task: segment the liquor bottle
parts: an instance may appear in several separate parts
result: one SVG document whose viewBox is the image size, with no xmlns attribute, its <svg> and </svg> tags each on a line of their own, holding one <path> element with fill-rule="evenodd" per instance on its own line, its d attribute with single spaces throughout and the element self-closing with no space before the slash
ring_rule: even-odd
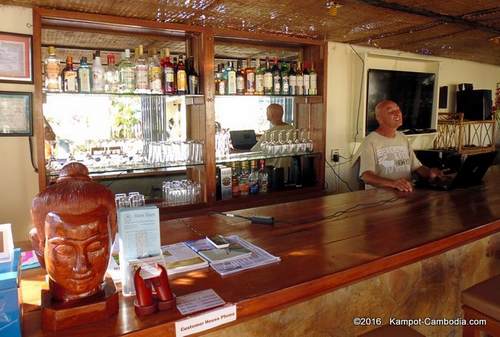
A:
<svg viewBox="0 0 500 337">
<path fill-rule="evenodd" d="M 227 94 L 232 95 L 236 94 L 236 72 L 233 67 L 232 62 L 229 62 L 229 65 L 227 69 Z"/>
<path fill-rule="evenodd" d="M 293 96 L 296 95 L 297 85 L 297 79 L 295 70 L 296 66 L 294 62 L 291 66 L 291 67 L 289 75 L 289 94 Z"/>
<path fill-rule="evenodd" d="M 179 61 L 177 65 L 177 77 L 176 75 L 177 81 L 177 93 L 182 95 L 187 94 L 187 75 L 184 64 L 182 55 L 179 56 Z"/>
<path fill-rule="evenodd" d="M 162 68 L 158 57 L 156 48 L 152 48 L 149 53 L 150 55 L 149 59 L 148 74 L 149 88 L 152 94 L 163 94 L 162 87 Z"/>
<path fill-rule="evenodd" d="M 105 92 L 104 91 L 105 82 L 104 75 L 104 68 L 102 65 L 100 55 L 100 51 L 96 51 L 92 67 L 92 92 L 99 93 Z"/>
<path fill-rule="evenodd" d="M 248 178 L 249 190 L 249 194 L 250 194 L 254 195 L 259 193 L 259 173 L 257 167 L 257 162 L 258 161 L 255 160 L 251 161 L 251 170 Z"/>
<path fill-rule="evenodd" d="M 256 64 L 255 85 L 255 94 L 258 95 L 263 95 L 264 93 L 264 76 L 265 70 L 264 66 L 260 64 L 260 59 L 257 59 Z"/>
<path fill-rule="evenodd" d="M 218 67 L 216 75 L 216 88 L 218 95 L 225 95 L 226 93 L 226 83 L 224 79 L 224 77 L 223 64 L 218 64 Z"/>
<path fill-rule="evenodd" d="M 304 80 L 302 71 L 301 66 L 301 62 L 298 62 L 297 64 L 296 77 L 297 78 L 296 95 L 303 95 L 304 93 Z"/>
<path fill-rule="evenodd" d="M 248 95 L 254 95 L 256 90 L 255 73 L 256 72 L 255 67 L 253 67 L 251 59 L 247 59 L 247 67 L 245 70 L 245 76 L 246 90 L 245 94 Z"/>
<path fill-rule="evenodd" d="M 143 51 L 143 45 L 139 45 L 138 50 L 138 54 L 136 58 L 135 72 L 136 76 L 136 86 L 135 93 L 149 93 L 148 65 Z"/>
<path fill-rule="evenodd" d="M 269 63 L 269 59 L 270 58 L 266 57 L 266 66 L 264 76 L 264 94 L 267 95 L 272 95 L 273 93 L 273 76 L 271 68 Z"/>
<path fill-rule="evenodd" d="M 314 69 L 314 62 L 311 62 L 311 68 L 309 76 L 310 76 L 310 82 L 309 95 L 316 95 L 318 94 L 317 87 L 317 74 Z"/>
<path fill-rule="evenodd" d="M 245 92 L 245 76 L 244 69 L 242 65 L 242 61 L 238 59 L 237 63 L 236 80 L 236 93 L 242 96 Z"/>
<path fill-rule="evenodd" d="M 307 64 L 308 63 L 304 62 L 303 79 L 304 84 L 304 88 L 303 95 L 310 95 L 309 91 L 310 87 L 310 74 L 308 69 L 307 68 Z"/>
<path fill-rule="evenodd" d="M 192 95 L 196 95 L 200 93 L 199 86 L 199 76 L 197 72 L 196 71 L 194 64 L 194 57 L 190 56 L 187 60 L 187 64 L 188 86 L 188 93 Z"/>
<path fill-rule="evenodd" d="M 80 92 L 89 93 L 91 92 L 91 82 L 90 78 L 91 76 L 90 72 L 90 68 L 87 62 L 87 58 L 85 57 L 81 57 L 80 64 L 78 69 L 78 73 L 79 87 Z"/>
<path fill-rule="evenodd" d="M 164 83 L 163 87 L 165 95 L 166 94 L 175 94 L 175 72 L 174 65 L 171 63 L 169 49 L 165 47 L 165 56 L 163 68 L 164 76 Z"/>
<path fill-rule="evenodd" d="M 281 87 L 281 95 L 289 95 L 289 64 L 285 62 L 282 62 L 281 67 L 281 82 L 282 80 Z"/>
<path fill-rule="evenodd" d="M 126 49 L 125 54 L 119 65 L 120 80 L 119 91 L 122 93 L 130 93 L 134 92 L 135 88 L 135 68 L 134 64 L 130 61 L 130 49 Z"/>
<path fill-rule="evenodd" d="M 51 46 L 48 49 L 48 53 L 49 55 L 45 61 L 45 65 L 44 69 L 45 75 L 45 89 L 50 92 L 60 92 L 62 88 L 61 81 L 59 60 L 57 59 L 56 54 L 55 47 Z"/>
<path fill-rule="evenodd" d="M 249 184 L 248 180 L 249 172 L 249 166 L 247 161 L 243 161 L 241 164 L 241 172 L 239 176 L 239 184 L 240 192 L 241 196 L 247 196 L 249 192 Z"/>
<path fill-rule="evenodd" d="M 281 93 L 281 72 L 280 67 L 278 61 L 278 60 L 275 56 L 274 62 L 273 69 L 272 67 L 273 85 L 273 90 L 272 94 L 276 95 L 280 95 Z"/>
<path fill-rule="evenodd" d="M 65 92 L 78 92 L 78 83 L 77 72 L 74 70 L 73 65 L 73 61 L 71 56 L 67 56 L 66 61 L 66 65 L 62 73 L 63 84 L 63 88 Z"/>
<path fill-rule="evenodd" d="M 120 78 L 120 74 L 116 66 L 115 65 L 115 56 L 112 54 L 108 54 L 107 57 L 107 61 L 108 65 L 106 70 L 105 73 L 105 86 L 104 91 L 108 93 L 115 93 L 119 91 Z"/>
<path fill-rule="evenodd" d="M 232 173 L 232 196 L 233 198 L 238 197 L 240 196 L 239 177 L 241 170 L 241 169 L 238 162 L 233 162 L 231 163 Z"/>
<path fill-rule="evenodd" d="M 260 160 L 259 163 L 259 192 L 262 193 L 267 193 L 268 191 L 268 174 L 265 169 L 265 160 Z"/>
</svg>

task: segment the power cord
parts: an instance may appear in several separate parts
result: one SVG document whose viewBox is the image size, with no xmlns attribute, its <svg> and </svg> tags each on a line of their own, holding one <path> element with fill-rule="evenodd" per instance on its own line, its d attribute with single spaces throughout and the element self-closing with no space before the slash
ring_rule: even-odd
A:
<svg viewBox="0 0 500 337">
<path fill-rule="evenodd" d="M 33 150 L 32 137 L 28 137 L 29 146 L 30 156 L 31 164 L 33 168 L 35 173 L 38 173 L 38 169 L 35 165 L 34 163 Z"/>
<path fill-rule="evenodd" d="M 274 224 L 274 217 L 266 216 L 251 216 L 249 217 L 230 213 L 218 212 L 214 211 L 213 213 L 229 217 L 233 217 L 245 219 L 251 221 L 251 223 L 256 224 L 264 224 L 273 226 Z"/>
<path fill-rule="evenodd" d="M 316 221 L 318 221 L 328 219 L 336 218 L 342 215 L 346 214 L 355 210 L 364 209 L 374 207 L 381 206 L 388 203 L 391 203 L 401 198 L 396 196 L 391 198 L 369 203 L 360 203 L 346 209 L 338 211 L 330 215 L 324 217 Z"/>
<path fill-rule="evenodd" d="M 350 192 L 353 192 L 353 190 L 350 186 L 348 182 L 346 181 L 336 172 L 334 167 L 326 160 L 325 161 L 332 171 L 335 176 L 347 187 Z"/>
</svg>

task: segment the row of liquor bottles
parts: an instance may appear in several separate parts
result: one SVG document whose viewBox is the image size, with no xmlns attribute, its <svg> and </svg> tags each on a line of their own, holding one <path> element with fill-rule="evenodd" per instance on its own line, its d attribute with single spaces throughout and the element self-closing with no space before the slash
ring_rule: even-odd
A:
<svg viewBox="0 0 500 337">
<path fill-rule="evenodd" d="M 217 168 L 217 200 L 225 200 L 241 196 L 244 196 L 268 192 L 268 173 L 265 168 L 265 160 L 251 160 L 253 161 L 232 162 L 229 166 L 219 165 Z"/>
<path fill-rule="evenodd" d="M 264 63 L 258 59 L 242 61 L 232 62 L 218 64 L 217 71 L 215 72 L 216 94 L 221 95 L 317 95 L 317 74 L 314 68 L 313 62 L 308 63 L 279 61 L 275 58 L 272 66 L 268 57 Z"/>
<path fill-rule="evenodd" d="M 56 50 L 52 46 L 48 48 L 48 56 L 44 62 L 44 89 L 48 92 L 113 93 L 162 94 L 199 94 L 199 76 L 194 66 L 194 57 L 188 57 L 185 62 L 182 54 L 178 60 L 174 57 L 172 63 L 168 47 L 163 49 L 158 56 L 157 50 L 153 48 L 148 51 L 148 56 L 144 55 L 143 46 L 139 45 L 134 54 L 134 58 L 131 58 L 130 50 L 126 49 L 121 55 L 120 62 L 116 65 L 116 56 L 112 54 L 107 54 L 107 67 L 103 66 L 99 51 L 96 51 L 92 65 L 89 65 L 87 58 L 81 57 L 78 68 L 74 66 L 72 56 L 67 56 L 65 68 L 61 67 L 60 62 L 56 55 Z"/>
</svg>

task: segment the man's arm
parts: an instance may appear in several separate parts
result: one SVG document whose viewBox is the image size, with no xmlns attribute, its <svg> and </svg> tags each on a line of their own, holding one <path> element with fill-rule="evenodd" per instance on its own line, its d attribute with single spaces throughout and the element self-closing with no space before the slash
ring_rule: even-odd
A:
<svg viewBox="0 0 500 337">
<path fill-rule="evenodd" d="M 431 168 L 427 167 L 424 165 L 421 166 L 415 170 L 416 173 L 423 178 L 428 180 L 432 180 L 442 176 L 442 171 L 436 168 Z"/>
<path fill-rule="evenodd" d="M 372 171 L 364 171 L 361 176 L 362 180 L 367 184 L 374 186 L 379 187 L 393 188 L 405 192 L 409 192 L 413 191 L 413 187 L 409 181 L 403 178 L 395 180 L 390 179 L 381 177 L 376 174 Z"/>
</svg>

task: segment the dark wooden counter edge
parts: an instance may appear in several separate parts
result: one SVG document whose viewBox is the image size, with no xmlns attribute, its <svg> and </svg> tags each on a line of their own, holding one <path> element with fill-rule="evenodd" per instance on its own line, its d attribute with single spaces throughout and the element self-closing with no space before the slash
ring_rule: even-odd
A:
<svg viewBox="0 0 500 337">
<path fill-rule="evenodd" d="M 197 336 L 239 323 L 249 319 L 270 313 L 297 303 L 305 301 L 336 289 L 398 268 L 439 254 L 485 237 L 500 231 L 500 219 L 493 222 L 477 227 L 416 247 L 366 263 L 311 281 L 236 303 L 237 307 L 237 320 L 229 324 L 224 325 L 193 336 Z M 126 336 L 175 336 L 175 321 L 133 332 Z"/>
</svg>

